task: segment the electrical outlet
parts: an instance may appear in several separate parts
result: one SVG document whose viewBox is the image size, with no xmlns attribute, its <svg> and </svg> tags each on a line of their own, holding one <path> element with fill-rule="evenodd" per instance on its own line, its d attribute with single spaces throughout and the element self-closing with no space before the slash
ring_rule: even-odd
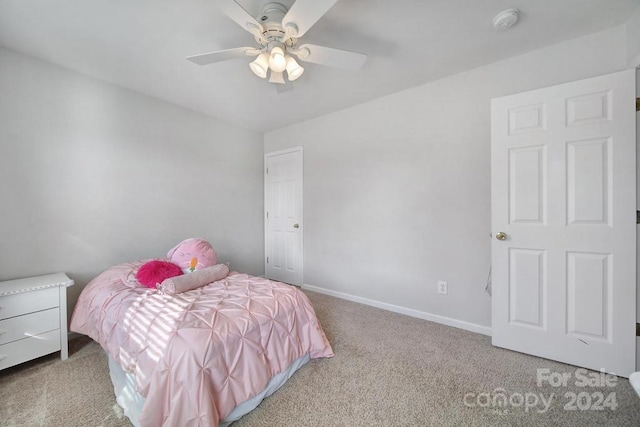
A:
<svg viewBox="0 0 640 427">
<path fill-rule="evenodd" d="M 445 281 L 441 281 L 441 280 L 437 282 L 437 287 L 438 293 L 447 295 L 446 294 L 448 293 L 448 283 Z"/>
</svg>

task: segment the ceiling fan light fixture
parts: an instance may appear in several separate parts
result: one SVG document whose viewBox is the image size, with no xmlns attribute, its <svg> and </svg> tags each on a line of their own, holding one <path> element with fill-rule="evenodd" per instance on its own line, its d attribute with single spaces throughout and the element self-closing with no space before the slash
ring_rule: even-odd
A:
<svg viewBox="0 0 640 427">
<path fill-rule="evenodd" d="M 240 4 L 240 0 L 222 0 L 218 2 L 224 14 L 254 36 L 257 45 L 253 47 L 239 47 L 189 56 L 188 60 L 199 65 L 206 65 L 243 57 L 255 75 L 272 83 L 288 83 L 301 77 L 305 70 L 297 61 L 303 61 L 317 64 L 333 66 L 348 70 L 356 70 L 362 67 L 367 57 L 365 54 L 305 43 L 298 45 L 299 40 L 338 0 L 289 0 L 285 6 L 277 0 L 264 0 L 261 14 L 257 16 L 249 12 Z M 256 58 L 246 60 L 247 56 Z"/>
<path fill-rule="evenodd" d="M 286 69 L 289 81 L 293 81 L 299 78 L 304 72 L 304 68 L 299 65 L 295 59 L 291 56 L 287 56 Z"/>
<path fill-rule="evenodd" d="M 248 65 L 254 74 L 261 78 L 266 78 L 269 65 L 269 55 L 266 51 L 257 56 L 257 58 Z"/>
<path fill-rule="evenodd" d="M 287 61 L 283 50 L 280 46 L 276 46 L 271 49 L 271 51 L 268 62 L 270 69 L 278 73 L 282 73 L 286 69 Z"/>
</svg>

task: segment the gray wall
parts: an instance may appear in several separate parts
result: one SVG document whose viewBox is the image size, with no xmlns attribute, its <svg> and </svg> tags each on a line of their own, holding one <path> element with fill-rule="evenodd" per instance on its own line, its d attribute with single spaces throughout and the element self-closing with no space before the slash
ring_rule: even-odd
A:
<svg viewBox="0 0 640 427">
<path fill-rule="evenodd" d="M 640 8 L 639 6 L 631 16 L 625 25 L 626 29 L 627 55 L 627 63 L 631 68 L 640 66 Z"/>
<path fill-rule="evenodd" d="M 212 242 L 222 261 L 230 261 L 233 269 L 258 275 L 263 273 L 264 246 L 262 217 L 263 205 L 263 136 L 211 118 L 0 48 L 0 280 L 64 271 L 78 283 L 70 291 L 70 304 L 74 303 L 83 285 L 110 265 L 132 260 L 164 256 L 173 245 L 188 237 L 204 237 Z"/>
<path fill-rule="evenodd" d="M 171 246 L 186 237 L 201 236 L 211 240 L 223 261 L 230 261 L 234 269 L 254 274 L 263 274 L 263 226 L 262 135 L 0 48 L 0 280 L 65 270 L 79 284 L 69 291 L 72 304 L 85 283 L 110 265 L 135 259 L 163 256 Z M 491 98 L 623 69 L 637 49 L 624 41 L 632 30 L 629 25 L 557 45 L 265 134 L 264 152 L 305 145 L 305 283 L 334 291 L 486 326 L 490 325 L 490 298 L 483 291 L 490 261 L 490 149 L 489 104 Z M 436 280 L 449 281 L 449 296 L 436 294 Z"/>
<path fill-rule="evenodd" d="M 304 283 L 327 290 L 483 326 L 491 326 L 490 297 L 484 291 L 490 263 L 490 173 L 490 98 L 608 73 L 626 68 L 625 27 L 619 28 L 585 37 L 496 63 L 351 108 L 265 134 L 265 152 L 304 145 Z M 436 294 L 437 280 L 449 281 L 449 295 Z"/>
</svg>

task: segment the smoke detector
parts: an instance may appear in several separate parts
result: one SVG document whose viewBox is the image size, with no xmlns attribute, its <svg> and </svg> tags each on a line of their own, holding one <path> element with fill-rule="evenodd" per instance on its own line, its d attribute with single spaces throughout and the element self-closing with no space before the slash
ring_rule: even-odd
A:
<svg viewBox="0 0 640 427">
<path fill-rule="evenodd" d="M 519 11 L 516 9 L 508 9 L 499 13 L 494 17 L 493 22 L 493 27 L 497 30 L 505 30 L 511 27 L 517 23 L 519 16 Z"/>
</svg>

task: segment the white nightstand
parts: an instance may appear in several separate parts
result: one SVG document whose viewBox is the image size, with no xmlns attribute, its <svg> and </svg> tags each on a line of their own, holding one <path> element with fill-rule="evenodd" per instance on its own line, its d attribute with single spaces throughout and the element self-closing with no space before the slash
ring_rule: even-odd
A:
<svg viewBox="0 0 640 427">
<path fill-rule="evenodd" d="M 66 288 L 75 283 L 63 273 L 57 273 L 41 276 L 0 282 L 0 370 L 4 369 L 53 352 L 60 351 L 62 360 L 68 359 Z"/>
</svg>

